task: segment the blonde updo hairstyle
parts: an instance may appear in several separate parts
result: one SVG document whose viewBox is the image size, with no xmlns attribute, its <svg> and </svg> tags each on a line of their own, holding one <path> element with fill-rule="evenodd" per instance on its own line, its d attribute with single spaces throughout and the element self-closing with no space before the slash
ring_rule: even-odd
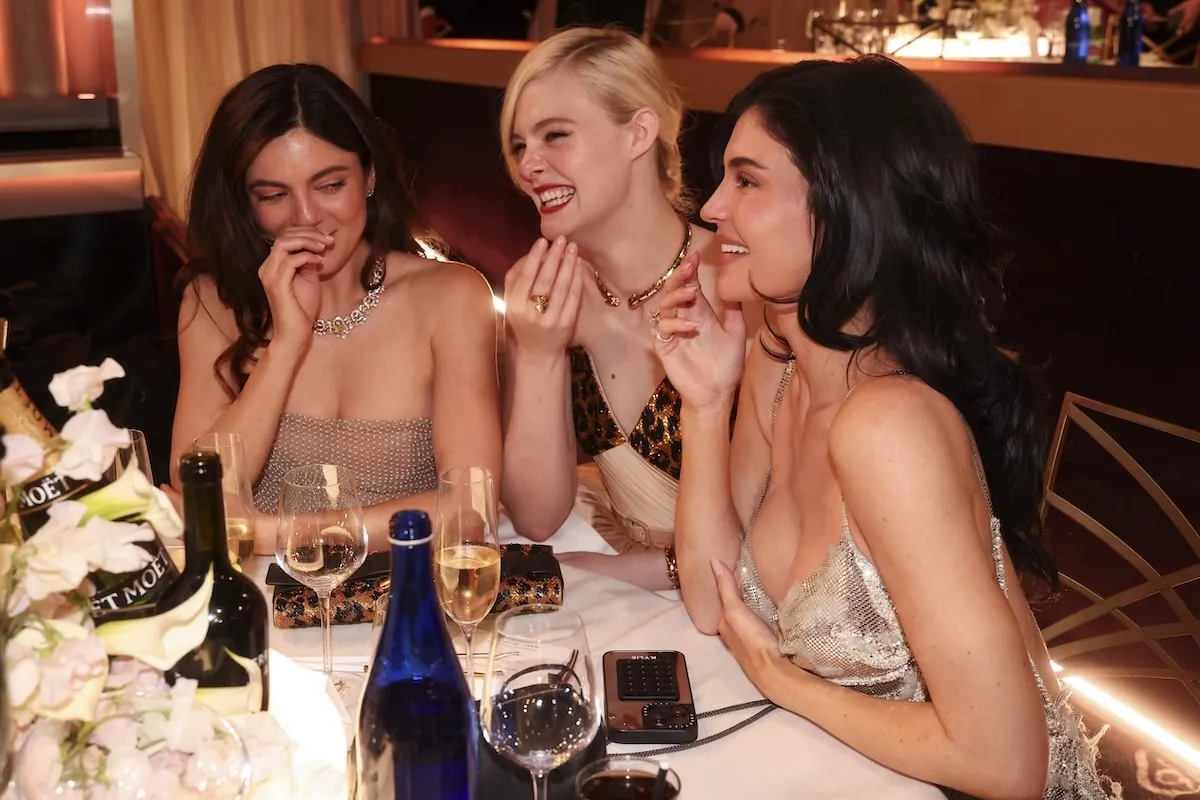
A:
<svg viewBox="0 0 1200 800">
<path fill-rule="evenodd" d="M 688 214 L 691 204 L 683 184 L 679 138 L 684 111 L 684 103 L 677 88 L 668 78 L 658 58 L 644 42 L 621 29 L 576 27 L 559 31 L 537 45 L 524 57 L 510 78 L 504 96 L 500 121 L 500 136 L 507 168 L 515 184 L 519 185 L 519 165 L 512 151 L 513 130 L 516 104 L 525 88 L 533 81 L 560 68 L 567 69 L 588 87 L 593 97 L 618 125 L 628 123 L 639 109 L 648 108 L 658 114 L 659 128 L 655 152 L 659 176 L 666 197 L 677 210 Z"/>
</svg>

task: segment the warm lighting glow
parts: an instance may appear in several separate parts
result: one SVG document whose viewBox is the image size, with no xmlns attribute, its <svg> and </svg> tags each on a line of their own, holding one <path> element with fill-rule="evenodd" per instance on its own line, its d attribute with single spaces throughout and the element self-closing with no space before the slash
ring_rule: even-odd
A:
<svg viewBox="0 0 1200 800">
<path fill-rule="evenodd" d="M 85 11 L 85 16 L 111 16 L 111 8 L 107 5 L 89 5 Z"/>
<path fill-rule="evenodd" d="M 1083 697 L 1105 712 L 1151 739 L 1161 747 L 1183 760 L 1191 767 L 1200 767 L 1200 752 L 1193 748 L 1146 717 L 1100 689 L 1089 681 L 1075 676 L 1066 676 L 1061 680 L 1079 695 Z M 1065 668 L 1051 660 L 1051 665 L 1056 673 L 1062 672 Z"/>
<path fill-rule="evenodd" d="M 1044 36 L 1033 39 L 1026 35 L 1017 34 L 1001 38 L 947 38 L 943 40 L 939 34 L 930 34 L 911 42 L 913 36 L 909 33 L 898 33 L 888 36 L 886 51 L 898 58 L 914 58 L 931 59 L 941 58 L 961 60 L 1027 59 L 1047 55 L 1049 48 L 1048 40 Z"/>
<path fill-rule="evenodd" d="M 493 304 L 494 308 L 498 314 L 503 315 L 506 313 L 506 305 L 504 300 L 498 296 L 493 295 Z"/>
<path fill-rule="evenodd" d="M 77 98 L 81 100 L 92 100 L 96 99 L 96 94 L 89 92 L 85 92 L 77 94 Z"/>
<path fill-rule="evenodd" d="M 416 239 L 418 244 L 422 250 L 423 254 L 426 258 L 441 261 L 449 261 L 449 259 L 434 247 L 428 243 L 420 239 Z"/>
</svg>

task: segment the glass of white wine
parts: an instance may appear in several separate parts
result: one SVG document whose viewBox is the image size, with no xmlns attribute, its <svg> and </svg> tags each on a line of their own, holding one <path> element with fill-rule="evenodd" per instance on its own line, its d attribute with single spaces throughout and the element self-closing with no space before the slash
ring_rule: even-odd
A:
<svg viewBox="0 0 1200 800">
<path fill-rule="evenodd" d="M 476 628 L 492 609 L 498 592 L 501 568 L 501 554 L 498 535 L 497 507 L 492 476 L 485 467 L 467 466 L 448 470 L 439 475 L 437 513 L 433 547 L 435 575 L 439 599 L 445 612 L 462 629 L 466 651 L 466 674 L 469 686 L 474 687 L 474 658 L 472 642 Z"/>
<path fill-rule="evenodd" d="M 207 433 L 193 440 L 193 449 L 199 452 L 214 452 L 218 454 L 222 467 L 222 482 L 225 510 L 227 538 L 232 562 L 241 570 L 253 554 L 255 538 L 255 515 L 250 478 L 247 471 L 244 444 L 240 434 L 229 432 Z"/>
<path fill-rule="evenodd" d="M 368 541 L 356 478 L 351 470 L 337 465 L 315 464 L 290 469 L 283 478 L 276 543 L 276 561 L 290 576 L 315 592 L 320 602 L 322 625 L 323 670 L 341 696 L 348 699 L 356 688 L 343 678 L 333 675 L 331 637 L 331 593 L 363 564 L 367 553 Z"/>
</svg>

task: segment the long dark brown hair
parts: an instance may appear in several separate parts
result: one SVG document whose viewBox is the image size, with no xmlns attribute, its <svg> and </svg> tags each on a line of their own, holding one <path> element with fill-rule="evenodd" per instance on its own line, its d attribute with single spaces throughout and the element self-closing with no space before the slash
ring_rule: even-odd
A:
<svg viewBox="0 0 1200 800">
<path fill-rule="evenodd" d="M 798 323 L 807 337 L 822 347 L 856 354 L 874 346 L 891 355 L 902 368 L 951 400 L 969 425 L 978 446 L 996 516 L 1001 521 L 1004 539 L 1017 570 L 1057 588 L 1059 575 L 1045 544 L 1038 512 L 1048 437 L 1042 395 L 1030 371 L 999 348 L 993 322 L 1004 301 L 1002 235 L 984 213 L 972 143 L 948 104 L 922 78 L 887 58 L 865 57 L 846 62 L 808 61 L 763 73 L 733 100 L 716 133 L 711 154 L 715 175 L 722 176 L 723 153 L 739 117 L 754 111 L 769 134 L 786 148 L 809 185 L 807 202 L 816 223 L 811 272 L 797 297 L 763 298 L 770 303 L 797 305 Z M 846 328 L 865 308 L 871 312 L 871 326 L 862 335 L 847 333 Z"/>
<path fill-rule="evenodd" d="M 233 312 L 239 335 L 212 366 L 231 399 L 244 387 L 255 351 L 269 342 L 272 320 L 267 298 L 256 271 L 268 254 L 272 243 L 256 223 L 246 185 L 246 173 L 266 144 L 295 129 L 303 129 L 342 150 L 356 154 L 365 173 L 375 169 L 374 193 L 366 199 L 367 218 L 363 236 L 374 255 L 396 250 L 420 255 L 422 251 L 408 225 L 416 218 L 401 176 L 400 164 L 391 134 L 350 87 L 327 68 L 309 64 L 280 64 L 261 69 L 247 77 L 227 92 L 213 115 L 194 167 L 189 203 L 188 237 L 196 257 L 180 275 L 181 288 L 203 274 L 212 277 L 220 300 Z M 359 279 L 368 290 L 373 258 L 366 259 Z M 227 364 L 232 381 L 223 372 Z"/>
</svg>

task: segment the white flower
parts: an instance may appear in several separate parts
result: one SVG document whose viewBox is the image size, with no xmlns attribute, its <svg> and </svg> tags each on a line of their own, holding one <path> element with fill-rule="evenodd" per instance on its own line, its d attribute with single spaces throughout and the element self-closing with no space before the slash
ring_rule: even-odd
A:
<svg viewBox="0 0 1200 800">
<path fill-rule="evenodd" d="M 82 529 L 84 535 L 92 538 L 92 545 L 95 549 L 89 572 L 98 570 L 114 574 L 121 574 L 140 570 L 152 561 L 152 555 L 135 543 L 154 539 L 154 532 L 145 526 L 122 522 L 115 522 L 97 517 L 89 518 Z"/>
<path fill-rule="evenodd" d="M 89 514 L 111 520 L 122 519 L 147 522 L 162 538 L 177 539 L 182 536 L 182 524 L 172 503 L 165 493 L 150 484 L 141 470 L 130 467 L 126 469 L 120 478 L 108 485 L 79 497 L 79 502 L 87 506 Z"/>
<path fill-rule="evenodd" d="M 21 749 L 21 766 L 17 780 L 17 786 L 22 797 L 41 797 L 54 795 L 63 771 L 61 745 L 68 732 L 62 724 L 52 724 L 36 727 Z"/>
<path fill-rule="evenodd" d="M 10 702 L 13 708 L 24 707 L 38 715 L 61 720 L 91 721 L 107 678 L 108 660 L 103 647 L 89 627 L 60 620 L 46 620 L 35 626 L 23 627 L 8 643 L 5 650 L 6 665 L 9 672 Z"/>
<path fill-rule="evenodd" d="M 31 437 L 23 434 L 7 434 L 2 437 L 5 453 L 0 465 L 0 485 L 11 486 L 23 483 L 43 468 L 45 455 L 42 445 Z"/>
<path fill-rule="evenodd" d="M 125 376 L 125 371 L 117 362 L 110 358 L 106 358 L 99 367 L 79 366 L 56 375 L 50 382 L 49 389 L 57 404 L 73 411 L 78 411 L 87 407 L 102 394 L 104 381 Z"/>
<path fill-rule="evenodd" d="M 65 425 L 60 435 L 69 444 L 55 470 L 58 474 L 72 479 L 97 481 L 109 467 L 119 450 L 130 446 L 131 442 L 128 430 L 114 427 L 104 411 L 92 410 L 75 414 Z"/>
<path fill-rule="evenodd" d="M 50 508 L 47 521 L 18 551 L 17 560 L 24 560 L 24 570 L 18 572 L 17 592 L 22 592 L 32 601 L 39 601 L 55 593 L 74 591 L 90 572 L 90 563 L 98 558 L 100 544 L 83 533 L 78 525 L 87 510 L 83 505 L 72 501 L 60 501 Z"/>
</svg>

